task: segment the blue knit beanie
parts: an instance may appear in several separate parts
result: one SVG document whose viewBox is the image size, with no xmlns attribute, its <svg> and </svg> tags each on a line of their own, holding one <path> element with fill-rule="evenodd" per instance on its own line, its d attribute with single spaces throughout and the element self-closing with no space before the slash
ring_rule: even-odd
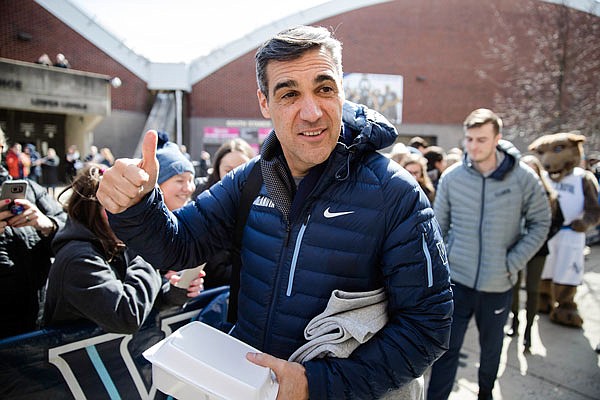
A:
<svg viewBox="0 0 600 400">
<path fill-rule="evenodd" d="M 158 138 L 157 151 L 156 155 L 159 162 L 159 167 L 158 184 L 162 184 L 163 182 L 176 175 L 186 172 L 191 172 L 193 176 L 195 172 L 193 164 L 182 154 L 178 146 L 174 143 L 168 141 L 168 134 L 164 132 L 158 132 Z"/>
</svg>

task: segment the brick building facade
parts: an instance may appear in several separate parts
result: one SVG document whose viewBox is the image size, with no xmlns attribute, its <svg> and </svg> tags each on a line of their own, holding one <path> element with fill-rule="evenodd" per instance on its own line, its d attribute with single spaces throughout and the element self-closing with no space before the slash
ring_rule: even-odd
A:
<svg viewBox="0 0 600 400">
<path fill-rule="evenodd" d="M 525 104 L 523 113 L 532 113 L 523 98 L 545 94 L 555 86 L 540 87 L 540 94 L 526 92 L 527 84 L 518 81 L 521 76 L 536 81 L 524 72 L 533 70 L 540 71 L 550 63 L 569 67 L 576 63 L 575 54 L 591 46 L 591 50 L 598 49 L 599 19 L 597 14 L 537 0 L 482 1 L 478 0 L 397 0 L 370 5 L 319 19 L 298 22 L 331 27 L 344 46 L 344 72 L 402 76 L 402 123 L 397 125 L 402 142 L 415 135 L 424 136 L 446 148 L 459 145 L 462 134 L 461 123 L 470 110 L 480 107 L 493 108 L 506 119 L 513 122 L 511 139 L 522 149 L 528 139 L 519 135 L 527 119 L 513 117 L 510 109 Z M 111 147 L 117 156 L 131 156 L 158 91 L 149 89 L 148 79 L 108 54 L 72 26 L 67 18 L 59 18 L 42 5 L 53 1 L 0 0 L 0 58 L 33 62 L 44 52 L 52 58 L 59 52 L 67 56 L 74 70 L 120 77 L 123 86 L 111 91 L 110 99 L 112 112 L 84 129 L 80 147 L 94 144 Z M 243 125 L 268 129 L 268 121 L 262 120 L 256 97 L 256 85 L 253 59 L 255 47 L 198 80 L 191 79 L 183 97 L 183 141 L 196 159 L 202 149 L 214 150 L 219 142 L 209 142 L 204 138 L 207 127 Z M 592 120 L 600 121 L 600 87 L 596 77 L 600 75 L 600 51 L 589 51 L 587 68 L 564 68 L 557 88 L 577 73 L 581 89 L 563 88 L 557 106 L 563 113 L 578 107 L 584 97 L 594 102 L 587 111 Z M 570 49 L 569 57 L 558 59 L 550 51 L 554 40 L 560 41 L 565 20 L 572 28 L 565 37 L 563 45 Z M 600 128 L 586 125 L 591 141 Z M 0 106 L 0 119 L 15 110 Z M 89 30 L 98 29 L 94 21 L 89 19 Z M 545 54 L 548 59 L 543 63 L 538 59 Z M 151 63 L 139 57 L 138 64 Z M 549 35 L 545 45 L 539 38 Z M 563 128 L 572 127 L 561 120 Z M 554 31 L 547 29 L 552 24 L 556 25 Z M 544 127 L 554 129 L 548 122 Z M 556 74 L 555 67 L 548 75 Z"/>
</svg>

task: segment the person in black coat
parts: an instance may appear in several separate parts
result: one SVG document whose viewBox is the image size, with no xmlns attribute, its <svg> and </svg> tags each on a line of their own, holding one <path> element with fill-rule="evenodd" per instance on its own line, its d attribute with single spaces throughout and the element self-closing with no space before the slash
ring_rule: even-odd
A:
<svg viewBox="0 0 600 400">
<path fill-rule="evenodd" d="M 28 184 L 24 199 L 14 201 L 18 209 L 0 211 L 0 307 L 3 311 L 0 315 L 0 338 L 16 335 L 34 330 L 39 327 L 38 316 L 40 309 L 40 299 L 43 298 L 45 284 L 53 255 L 51 248 L 51 241 L 56 233 L 64 224 L 66 217 L 61 205 L 42 187 L 33 181 L 27 180 Z M 0 184 L 12 179 L 4 167 L 0 167 Z M 0 128 L 0 145 L 6 146 L 4 133 Z M 0 200 L 1 205 L 5 205 L 5 200 Z"/>
<path fill-rule="evenodd" d="M 65 227 L 56 236 L 52 244 L 56 257 L 48 278 L 48 285 L 44 316 L 44 324 L 48 326 L 58 326 L 78 320 L 90 320 L 107 332 L 133 334 L 140 328 L 155 305 L 160 309 L 183 305 L 189 299 L 188 291 L 199 292 L 202 282 L 201 278 L 192 281 L 187 289 L 174 286 L 175 281 L 164 280 L 156 269 L 117 238 L 108 224 L 105 210 L 94 196 L 105 166 L 89 162 L 76 176 L 72 184 L 62 194 L 68 190 L 72 191 L 67 203 L 68 218 Z"/>
<path fill-rule="evenodd" d="M 49 148 L 46 156 L 39 160 L 39 164 L 41 165 L 42 173 L 42 184 L 47 188 L 48 192 L 55 196 L 55 190 L 56 186 L 60 184 L 58 173 L 58 169 L 60 162 L 60 158 L 58 157 L 54 148 Z"/>
</svg>

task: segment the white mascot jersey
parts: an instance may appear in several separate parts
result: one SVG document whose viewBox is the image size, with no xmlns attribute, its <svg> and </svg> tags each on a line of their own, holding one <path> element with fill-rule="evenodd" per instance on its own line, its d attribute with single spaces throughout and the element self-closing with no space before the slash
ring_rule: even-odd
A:
<svg viewBox="0 0 600 400">
<path fill-rule="evenodd" d="M 576 167 L 571 174 L 566 176 L 559 182 L 550 181 L 557 192 L 560 207 L 564 217 L 563 228 L 548 241 L 549 254 L 546 259 L 542 279 L 552 279 L 554 283 L 574 286 L 582 284 L 584 270 L 584 259 L 583 252 L 585 245 L 585 233 L 573 231 L 569 226 L 572 221 L 582 217 L 584 210 L 584 197 L 582 181 L 584 173 L 583 169 Z"/>
</svg>

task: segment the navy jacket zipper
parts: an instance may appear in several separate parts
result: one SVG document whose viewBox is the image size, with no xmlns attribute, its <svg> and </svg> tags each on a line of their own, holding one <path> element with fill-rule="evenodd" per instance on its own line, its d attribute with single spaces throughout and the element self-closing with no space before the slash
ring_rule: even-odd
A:
<svg viewBox="0 0 600 400">
<path fill-rule="evenodd" d="M 286 292 L 286 296 L 291 296 L 291 292 L 293 285 L 293 283 L 298 256 L 303 239 L 304 233 L 308 224 L 310 217 L 310 213 L 306 219 L 306 220 L 301 227 L 298 235 L 295 242 L 294 251 L 290 269 L 288 280 L 288 284 Z"/>
</svg>

